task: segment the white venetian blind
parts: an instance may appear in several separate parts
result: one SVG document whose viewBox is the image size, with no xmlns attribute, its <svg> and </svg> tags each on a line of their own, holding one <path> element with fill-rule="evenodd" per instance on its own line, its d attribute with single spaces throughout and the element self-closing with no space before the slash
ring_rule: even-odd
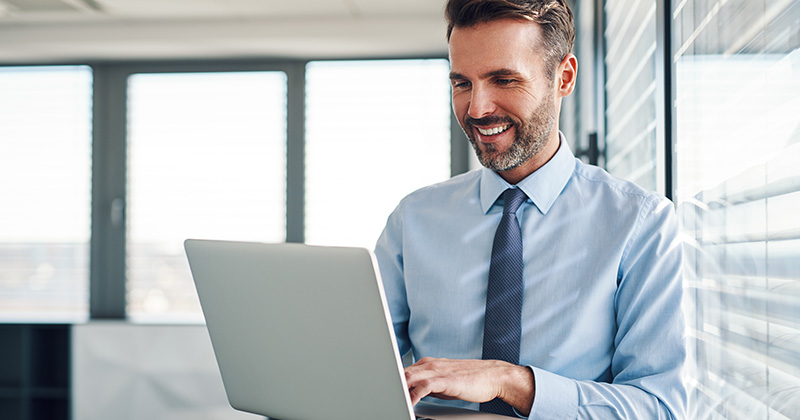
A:
<svg viewBox="0 0 800 420">
<path fill-rule="evenodd" d="M 677 199 L 684 232 L 690 244 L 687 250 L 687 304 L 692 363 L 688 378 L 691 387 L 689 419 L 787 420 L 800 418 L 800 216 L 800 35 L 800 3 L 792 0 L 745 0 L 685 1 L 677 2 L 672 14 L 675 46 L 677 133 Z"/>
<path fill-rule="evenodd" d="M 606 98 L 605 115 L 606 121 L 605 146 L 607 160 L 605 167 L 612 174 L 632 181 L 647 189 L 658 190 L 657 180 L 656 111 L 656 0 L 606 0 L 604 8 L 606 23 L 604 34 L 606 47 L 605 63 L 606 71 L 605 90 Z"/>
</svg>

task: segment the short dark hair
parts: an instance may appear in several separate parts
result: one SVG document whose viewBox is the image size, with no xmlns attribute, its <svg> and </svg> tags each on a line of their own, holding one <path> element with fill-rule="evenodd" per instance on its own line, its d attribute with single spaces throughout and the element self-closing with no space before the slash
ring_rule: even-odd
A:
<svg viewBox="0 0 800 420">
<path fill-rule="evenodd" d="M 542 46 L 545 52 L 545 66 L 548 77 L 552 78 L 558 65 L 573 49 L 575 37 L 573 13 L 565 0 L 448 0 L 445 10 L 445 16 L 448 24 L 447 33 L 448 42 L 455 27 L 469 27 L 478 24 L 506 18 L 520 19 L 535 22 L 541 26 L 543 37 Z"/>
</svg>

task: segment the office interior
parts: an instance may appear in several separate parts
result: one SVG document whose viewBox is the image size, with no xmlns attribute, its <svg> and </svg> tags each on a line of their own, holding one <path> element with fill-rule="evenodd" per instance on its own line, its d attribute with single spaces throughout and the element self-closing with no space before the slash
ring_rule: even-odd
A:
<svg viewBox="0 0 800 420">
<path fill-rule="evenodd" d="M 372 247 L 388 215 L 404 194 L 479 166 L 451 111 L 443 0 L 308 0 L 300 3 L 265 0 L 0 0 L 0 417 L 4 419 L 233 419 L 260 418 L 228 407 L 182 247 L 183 240 L 190 237 Z M 574 155 L 673 200 L 680 220 L 686 255 L 684 304 L 690 360 L 685 379 L 690 392 L 689 419 L 800 419 L 800 118 L 800 2 L 793 0 L 572 0 L 577 32 L 578 83 L 575 92 L 563 102 L 560 126 Z"/>
</svg>

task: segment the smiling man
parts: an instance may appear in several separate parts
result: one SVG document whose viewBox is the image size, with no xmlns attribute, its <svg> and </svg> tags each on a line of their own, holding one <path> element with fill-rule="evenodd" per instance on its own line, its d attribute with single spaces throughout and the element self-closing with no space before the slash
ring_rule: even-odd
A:
<svg viewBox="0 0 800 420">
<path fill-rule="evenodd" d="M 451 78 L 454 110 L 482 165 L 499 173 L 507 181 L 514 184 L 533 172 L 555 154 L 559 142 L 556 122 L 558 117 L 561 97 L 569 95 L 574 87 L 578 62 L 572 54 L 565 55 L 556 72 L 547 68 L 541 53 L 531 47 L 542 37 L 540 26 L 516 19 L 506 18 L 462 28 L 453 28 L 450 37 Z M 553 79 L 554 74 L 558 74 L 558 80 Z"/>
<path fill-rule="evenodd" d="M 572 13 L 563 1 L 509 0 L 449 0 L 447 7 L 453 110 L 484 168 L 414 192 L 404 199 L 390 216 L 376 249 L 400 351 L 411 351 L 416 362 L 405 371 L 413 404 L 424 398 L 495 413 L 539 419 L 676 419 L 685 417 L 686 391 L 680 379 L 686 353 L 682 309 L 681 251 L 673 207 L 668 200 L 575 159 L 557 125 L 562 98 L 572 93 L 577 75 L 577 61 L 572 52 L 574 36 Z"/>
</svg>

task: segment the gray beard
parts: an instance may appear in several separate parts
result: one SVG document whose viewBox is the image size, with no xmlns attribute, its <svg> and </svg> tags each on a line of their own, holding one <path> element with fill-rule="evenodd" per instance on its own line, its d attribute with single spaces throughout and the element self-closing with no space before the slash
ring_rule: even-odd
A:
<svg viewBox="0 0 800 420">
<path fill-rule="evenodd" d="M 516 136 L 510 148 L 504 152 L 498 151 L 495 144 L 484 144 L 485 151 L 481 149 L 474 135 L 474 131 L 469 128 L 462 127 L 472 146 L 480 163 L 487 168 L 496 171 L 508 171 L 521 165 L 539 152 L 543 147 L 555 123 L 555 115 L 554 108 L 551 102 L 544 102 L 534 111 L 530 118 L 523 122 L 513 122 L 516 129 Z"/>
</svg>

